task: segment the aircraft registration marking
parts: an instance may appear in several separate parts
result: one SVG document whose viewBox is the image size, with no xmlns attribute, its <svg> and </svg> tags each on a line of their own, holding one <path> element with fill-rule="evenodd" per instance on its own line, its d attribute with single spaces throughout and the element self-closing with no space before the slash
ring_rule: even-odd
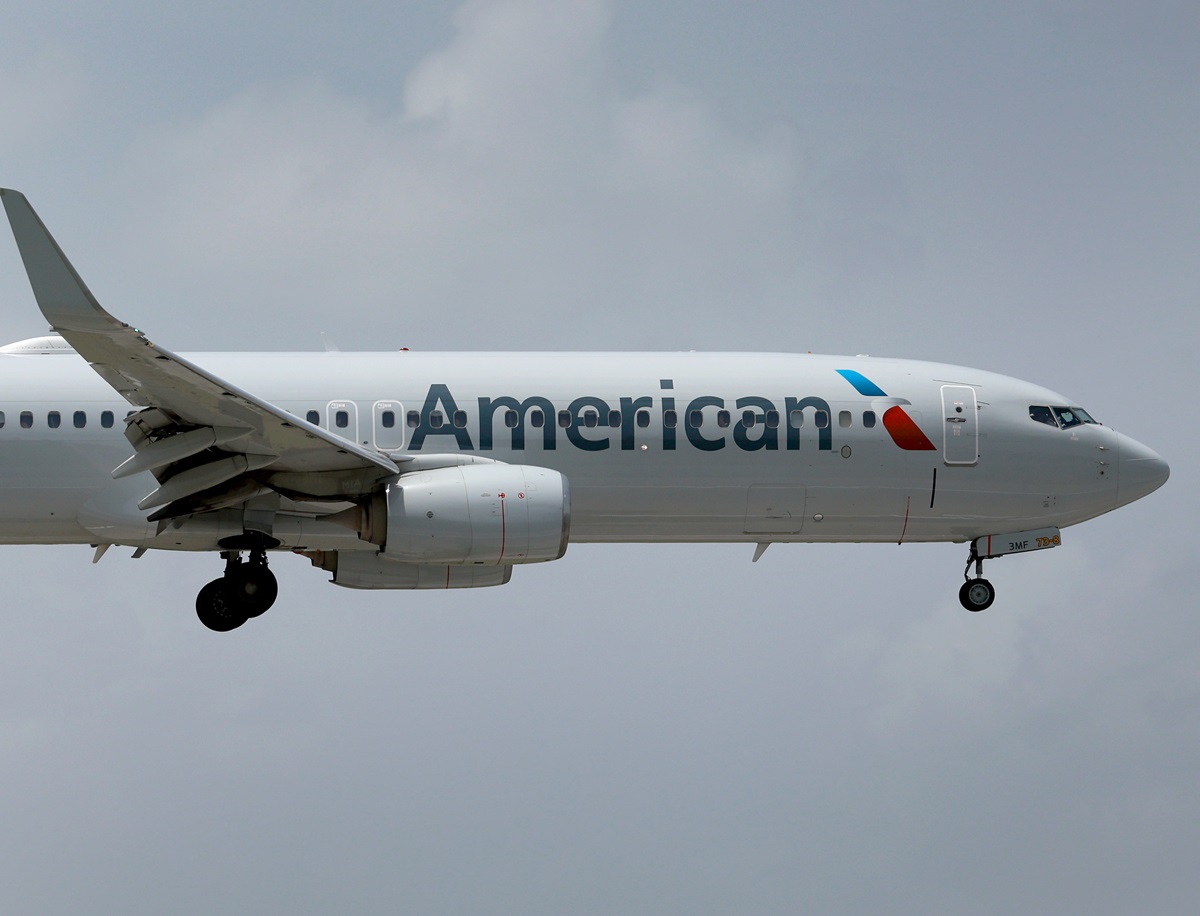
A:
<svg viewBox="0 0 1200 916">
<path fill-rule="evenodd" d="M 1026 552 L 1051 548 L 1061 545 L 1061 530 L 1055 527 L 1051 527 L 1001 535 L 994 535 L 977 538 L 973 543 L 975 554 L 983 559 L 1014 553 Z"/>
</svg>

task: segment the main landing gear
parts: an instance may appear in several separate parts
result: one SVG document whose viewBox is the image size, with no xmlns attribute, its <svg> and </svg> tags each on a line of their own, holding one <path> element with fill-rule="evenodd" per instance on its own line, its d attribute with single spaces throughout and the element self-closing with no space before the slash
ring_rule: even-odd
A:
<svg viewBox="0 0 1200 916">
<path fill-rule="evenodd" d="M 983 557 L 978 554 L 976 542 L 972 541 L 964 575 L 965 581 L 959 592 L 959 601 L 967 611 L 978 612 L 987 609 L 995 600 L 995 589 L 990 582 L 982 577 L 983 567 Z M 974 579 L 969 575 L 973 563 L 975 568 L 975 574 Z"/>
<path fill-rule="evenodd" d="M 249 560 L 243 561 L 240 550 L 229 550 L 220 554 L 227 564 L 223 576 L 210 582 L 201 589 L 196 600 L 197 615 L 203 624 L 214 631 L 223 632 L 235 629 L 251 618 L 259 616 L 271 607 L 277 597 L 278 589 L 276 578 L 268 567 L 265 549 L 250 550 Z"/>
</svg>

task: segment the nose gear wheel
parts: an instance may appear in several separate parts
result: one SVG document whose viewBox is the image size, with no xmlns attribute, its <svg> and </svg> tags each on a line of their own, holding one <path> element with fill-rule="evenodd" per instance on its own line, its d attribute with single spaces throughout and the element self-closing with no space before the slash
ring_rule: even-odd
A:
<svg viewBox="0 0 1200 916">
<path fill-rule="evenodd" d="M 965 582 L 959 591 L 959 599 L 962 606 L 967 610 L 973 612 L 980 612 L 991 606 L 995 599 L 996 593 L 994 586 L 987 580 L 982 577 L 983 567 L 983 558 L 977 554 L 974 542 L 972 544 L 964 573 Z M 970 577 L 971 570 L 973 564 L 975 568 L 975 577 Z"/>
</svg>

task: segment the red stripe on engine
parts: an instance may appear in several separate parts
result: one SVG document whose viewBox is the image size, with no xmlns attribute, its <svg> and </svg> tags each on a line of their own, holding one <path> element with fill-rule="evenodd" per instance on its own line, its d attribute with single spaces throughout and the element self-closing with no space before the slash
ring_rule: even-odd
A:
<svg viewBox="0 0 1200 916">
<path fill-rule="evenodd" d="M 501 510 L 502 532 L 502 537 L 499 560 L 503 561 L 506 543 L 506 502 L 504 494 L 501 494 Z"/>
</svg>

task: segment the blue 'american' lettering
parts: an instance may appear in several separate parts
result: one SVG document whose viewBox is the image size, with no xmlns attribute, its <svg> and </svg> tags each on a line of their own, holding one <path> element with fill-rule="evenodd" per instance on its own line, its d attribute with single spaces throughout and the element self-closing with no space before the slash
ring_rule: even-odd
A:
<svg viewBox="0 0 1200 916">
<path fill-rule="evenodd" d="M 652 396 L 620 397 L 613 403 L 599 396 L 583 395 L 560 407 L 547 397 L 534 395 L 521 399 L 509 395 L 478 397 L 474 421 L 462 426 L 440 420 L 460 413 L 460 405 L 446 383 L 431 383 L 410 436 L 408 448 L 419 452 L 431 442 L 442 449 L 452 440 L 457 451 L 490 451 L 498 447 L 524 451 L 528 440 L 539 441 L 543 451 L 557 450 L 560 431 L 569 447 L 594 453 L 615 448 L 629 452 L 653 436 L 665 451 L 675 450 L 680 439 L 699 451 L 718 451 L 731 445 L 743 451 L 800 450 L 802 422 L 793 422 L 810 410 L 813 418 L 823 414 L 823 423 L 814 423 L 818 450 L 832 450 L 831 410 L 827 401 L 817 396 L 783 397 L 782 404 L 763 396 L 739 396 L 730 406 L 722 396 L 698 395 L 679 410 L 675 396 L 663 395 L 656 404 Z M 713 422 L 718 412 L 727 413 L 730 407 L 754 415 L 754 424 Z M 657 416 L 658 424 L 639 427 L 637 418 L 640 411 Z M 665 378 L 660 384 L 663 391 L 673 390 L 673 382 Z M 698 413 L 706 418 L 702 424 L 691 422 Z M 529 421 L 535 411 L 541 420 L 535 425 Z M 775 417 L 778 422 L 768 423 L 767 416 Z M 684 436 L 676 436 L 680 426 Z"/>
</svg>

